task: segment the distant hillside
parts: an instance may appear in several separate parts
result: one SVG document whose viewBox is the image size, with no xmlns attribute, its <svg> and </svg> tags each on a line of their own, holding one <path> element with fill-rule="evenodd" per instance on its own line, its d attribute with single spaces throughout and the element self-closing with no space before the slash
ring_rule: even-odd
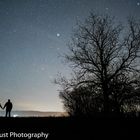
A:
<svg viewBox="0 0 140 140">
<path fill-rule="evenodd" d="M 33 111 L 12 111 L 11 116 L 16 117 L 56 117 L 63 116 L 67 116 L 67 113 L 65 112 L 47 112 Z M 5 116 L 5 111 L 0 111 L 0 116 L 3 117 Z"/>
</svg>

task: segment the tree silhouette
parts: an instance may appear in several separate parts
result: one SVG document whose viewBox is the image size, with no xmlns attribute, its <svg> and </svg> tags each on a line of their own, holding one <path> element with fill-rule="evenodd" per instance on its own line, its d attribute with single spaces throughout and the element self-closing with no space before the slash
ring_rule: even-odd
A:
<svg viewBox="0 0 140 140">
<path fill-rule="evenodd" d="M 117 24 L 114 19 L 108 16 L 109 15 L 102 16 L 91 13 L 90 15 L 83 24 L 79 24 L 77 28 L 74 32 L 72 39 L 69 45 L 69 53 L 65 57 L 68 63 L 69 62 L 73 69 L 73 76 L 68 80 L 64 77 L 60 77 L 55 81 L 63 87 L 60 93 L 60 96 L 64 103 L 65 108 L 71 112 L 71 109 L 77 112 L 77 107 L 75 104 L 76 103 L 69 100 L 71 98 L 78 98 L 76 100 L 77 105 L 84 109 L 84 108 L 81 102 L 79 102 L 83 96 L 83 91 L 88 96 L 90 96 L 83 101 L 85 107 L 87 102 L 94 104 L 92 99 L 91 103 L 88 99 L 91 97 L 94 99 L 98 95 L 100 103 L 99 110 L 104 111 L 104 113 L 115 112 L 119 112 L 125 108 L 125 106 L 131 105 L 139 101 L 139 94 L 137 91 L 139 78 L 140 66 L 138 66 L 139 62 L 140 38 L 140 22 L 139 22 L 133 18 L 130 18 L 127 25 L 123 27 L 122 24 Z M 83 90 L 84 87 L 89 88 L 89 84 L 92 88 L 91 92 L 87 89 Z M 71 102 L 72 106 L 68 104 Z M 77 89 L 79 90 L 77 95 Z M 72 109 L 72 107 L 76 107 L 76 108 Z M 95 104 L 98 106 L 98 103 Z"/>
<path fill-rule="evenodd" d="M 95 91 L 92 86 L 88 86 L 84 87 L 82 86 L 77 88 L 76 88 L 71 91 L 66 90 L 65 92 L 60 93 L 60 98 L 64 100 L 63 101 L 66 111 L 72 116 L 94 116 L 92 115 L 98 112 L 101 112 L 102 106 L 102 99 L 100 95 L 101 94 L 97 94 L 93 92 Z"/>
</svg>

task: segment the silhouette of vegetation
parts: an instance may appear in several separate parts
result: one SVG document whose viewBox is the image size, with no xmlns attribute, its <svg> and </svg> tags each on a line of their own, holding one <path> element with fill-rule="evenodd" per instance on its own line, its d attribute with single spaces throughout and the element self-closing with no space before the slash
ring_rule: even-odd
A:
<svg viewBox="0 0 140 140">
<path fill-rule="evenodd" d="M 96 93 L 93 92 L 95 92 L 92 86 L 84 87 L 83 86 L 73 89 L 73 91 L 68 91 L 60 93 L 60 98 L 63 99 L 63 102 L 65 106 L 65 110 L 72 116 L 74 115 L 79 116 L 83 116 L 81 115 L 88 116 L 92 116 L 94 112 L 95 113 L 96 113 L 100 111 L 101 111 L 102 105 L 102 100 L 99 94 L 98 94 L 95 96 Z"/>
<path fill-rule="evenodd" d="M 140 73 L 140 65 L 139 67 L 140 55 L 139 53 L 140 49 L 140 22 L 133 18 L 129 18 L 128 24 L 124 26 L 115 22 L 115 19 L 108 16 L 109 15 L 102 16 L 91 13 L 89 17 L 85 21 L 85 23 L 78 24 L 77 28 L 74 32 L 72 39 L 68 46 L 70 51 L 65 56 L 66 62 L 69 62 L 73 70 L 73 74 L 70 80 L 62 76 L 58 77 L 55 82 L 63 87 L 60 93 L 60 98 L 62 99 L 65 108 L 70 115 L 86 115 L 91 114 L 95 112 L 103 112 L 107 114 L 114 112 L 115 113 L 123 113 L 127 112 L 138 111 L 138 107 L 140 102 L 140 81 L 139 75 Z"/>
</svg>

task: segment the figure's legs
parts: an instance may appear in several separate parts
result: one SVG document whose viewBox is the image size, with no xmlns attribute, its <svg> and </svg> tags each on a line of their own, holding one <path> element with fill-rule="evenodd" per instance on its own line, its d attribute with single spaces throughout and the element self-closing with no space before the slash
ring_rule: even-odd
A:
<svg viewBox="0 0 140 140">
<path fill-rule="evenodd" d="M 9 117 L 11 117 L 11 111 L 9 111 Z"/>
<path fill-rule="evenodd" d="M 6 113 L 5 117 L 7 117 L 8 113 L 7 109 L 6 111 Z"/>
</svg>

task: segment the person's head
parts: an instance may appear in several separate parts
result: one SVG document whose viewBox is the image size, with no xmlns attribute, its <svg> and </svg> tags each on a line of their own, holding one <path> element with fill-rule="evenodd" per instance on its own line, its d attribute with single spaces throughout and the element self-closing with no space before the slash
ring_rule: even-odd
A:
<svg viewBox="0 0 140 140">
<path fill-rule="evenodd" d="M 8 102 L 10 102 L 10 99 L 8 99 Z"/>
</svg>

